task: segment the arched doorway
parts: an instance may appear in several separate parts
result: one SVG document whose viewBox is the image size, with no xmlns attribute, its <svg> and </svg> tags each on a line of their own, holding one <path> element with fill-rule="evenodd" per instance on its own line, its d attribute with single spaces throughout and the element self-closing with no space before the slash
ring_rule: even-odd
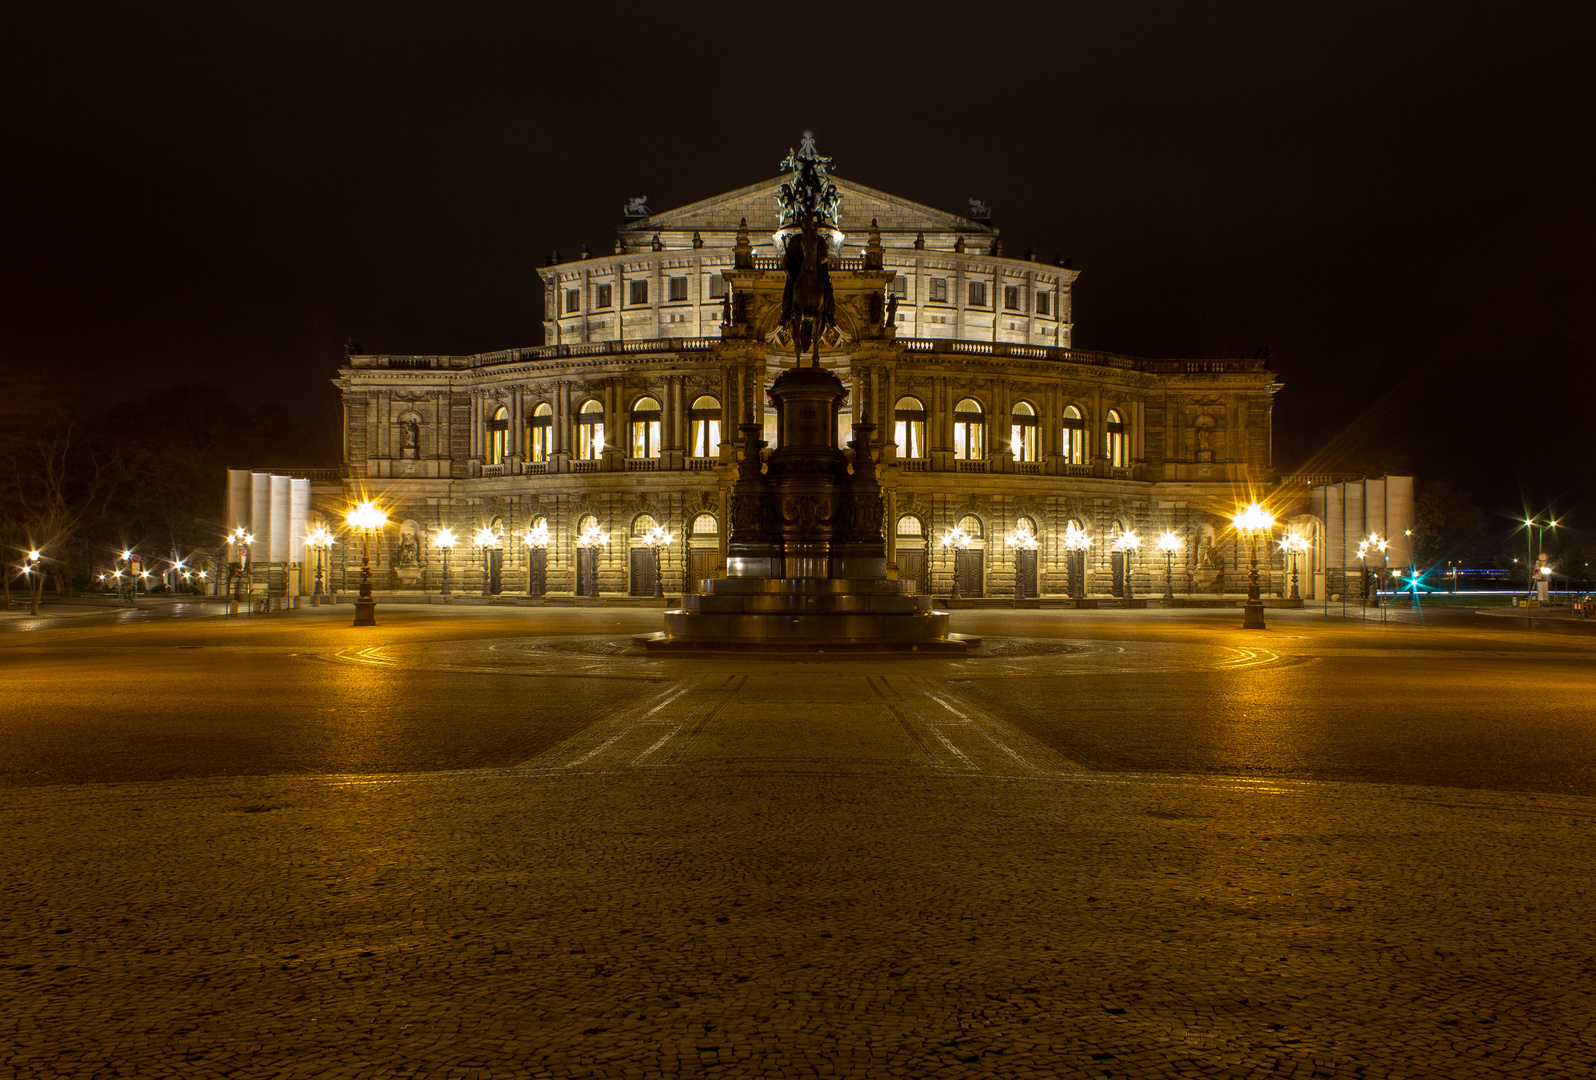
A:
<svg viewBox="0 0 1596 1080">
<path fill-rule="evenodd" d="M 595 596 L 599 595 L 598 566 L 601 549 L 595 546 L 577 546 L 575 547 L 576 579 L 574 593 L 578 596 Z M 580 516 L 576 526 L 576 533 L 572 538 L 573 543 L 583 535 L 597 531 L 599 524 L 597 517 L 591 514 Z"/>
<path fill-rule="evenodd" d="M 718 576 L 722 566 L 718 520 L 712 513 L 699 513 L 692 521 L 688 544 L 689 550 L 689 569 L 687 587 L 689 591 L 696 592 L 702 591 L 705 580 Z"/>
<path fill-rule="evenodd" d="M 974 515 L 966 515 L 958 521 L 957 527 L 970 539 L 969 547 L 954 548 L 955 570 L 959 583 L 960 595 L 966 598 L 984 598 L 984 528 L 979 518 Z"/>
<path fill-rule="evenodd" d="M 1039 548 L 1016 546 L 1014 552 L 1017 578 L 1025 598 L 1036 598 L 1039 594 Z M 1016 521 L 1015 529 L 1017 533 L 1027 535 L 1034 539 L 1038 537 L 1036 522 L 1031 517 L 1022 515 Z"/>
<path fill-rule="evenodd" d="M 927 587 L 927 541 L 924 524 L 918 516 L 907 514 L 898 518 L 895 548 L 900 581 L 911 583 L 913 593 L 923 593 Z"/>
<path fill-rule="evenodd" d="M 1119 539 L 1125 533 L 1123 522 L 1115 518 L 1110 525 L 1110 532 L 1107 542 L 1115 546 L 1110 548 L 1111 595 L 1120 598 L 1124 597 L 1126 574 L 1126 552 L 1116 544 Z"/>
<path fill-rule="evenodd" d="M 502 592 L 502 573 L 504 550 L 504 531 L 501 518 L 496 516 L 491 519 L 488 527 L 499 539 L 498 543 L 491 547 L 485 549 L 487 576 L 487 594 L 498 595 Z"/>
<path fill-rule="evenodd" d="M 660 573 L 660 548 L 647 545 L 644 541 L 657 526 L 656 521 L 650 514 L 638 514 L 632 522 L 629 534 L 630 580 L 630 594 L 634 596 L 654 596 Z"/>
</svg>

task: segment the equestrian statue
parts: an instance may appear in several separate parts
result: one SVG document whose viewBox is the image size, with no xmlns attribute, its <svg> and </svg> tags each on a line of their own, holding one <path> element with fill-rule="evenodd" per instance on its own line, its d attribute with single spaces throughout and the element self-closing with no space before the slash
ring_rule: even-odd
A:
<svg viewBox="0 0 1596 1080">
<path fill-rule="evenodd" d="M 819 212 L 808 212 L 801 217 L 799 230 L 786 238 L 785 257 L 786 278 L 780 321 L 790 334 L 795 353 L 796 366 L 801 367 L 804 352 L 811 349 L 813 366 L 819 367 L 819 353 L 822 335 L 836 323 L 835 301 L 829 275 L 828 241 L 820 229 L 824 219 Z"/>
</svg>

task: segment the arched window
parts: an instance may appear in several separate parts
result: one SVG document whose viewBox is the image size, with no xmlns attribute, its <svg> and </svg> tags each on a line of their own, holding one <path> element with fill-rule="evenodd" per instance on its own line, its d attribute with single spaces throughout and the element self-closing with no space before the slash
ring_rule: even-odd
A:
<svg viewBox="0 0 1596 1080">
<path fill-rule="evenodd" d="M 535 407 L 527 429 L 527 461 L 535 463 L 547 462 L 552 449 L 552 428 L 553 410 L 549 403 L 540 403 Z"/>
<path fill-rule="evenodd" d="M 656 519 L 647 513 L 636 515 L 631 524 L 631 536 L 635 539 L 645 538 L 657 525 Z"/>
<path fill-rule="evenodd" d="M 926 438 L 926 411 L 922 402 L 915 397 L 908 396 L 898 399 L 895 406 L 895 435 L 898 457 L 920 459 L 927 457 Z"/>
<path fill-rule="evenodd" d="M 977 540 L 983 536 L 983 527 L 979 518 L 974 515 L 966 515 L 958 520 L 958 527 L 965 535 Z"/>
<path fill-rule="evenodd" d="M 1038 535 L 1036 523 L 1034 519 L 1026 515 L 1021 515 L 1016 519 L 1015 527 L 1017 532 L 1035 537 Z"/>
<path fill-rule="evenodd" d="M 578 536 L 591 532 L 597 529 L 599 524 L 597 517 L 591 514 L 585 514 L 578 519 L 576 532 Z"/>
<path fill-rule="evenodd" d="M 955 458 L 961 460 L 983 460 L 986 454 L 984 414 L 981 405 L 972 399 L 964 398 L 957 403 L 954 410 L 954 448 Z"/>
<path fill-rule="evenodd" d="M 1121 414 L 1115 410 L 1110 410 L 1106 417 L 1106 440 L 1105 453 L 1111 467 L 1123 468 L 1126 464 L 1125 429 Z"/>
<path fill-rule="evenodd" d="M 713 514 L 703 513 L 694 518 L 692 525 L 692 536 L 697 537 L 707 537 L 718 536 L 718 520 Z"/>
<path fill-rule="evenodd" d="M 1063 440 L 1062 453 L 1067 464 L 1082 465 L 1086 463 L 1087 456 L 1085 423 L 1081 411 L 1071 404 L 1065 408 L 1063 415 Z"/>
<path fill-rule="evenodd" d="M 603 417 L 603 406 L 598 400 L 588 400 L 581 405 L 577 420 L 577 458 L 584 461 L 601 459 L 603 453 L 605 440 Z"/>
<path fill-rule="evenodd" d="M 1034 409 L 1029 403 L 1022 401 L 1015 404 L 1011 419 L 1011 453 L 1016 461 L 1027 462 L 1038 461 L 1038 419 Z"/>
<path fill-rule="evenodd" d="M 920 537 L 924 535 L 924 529 L 923 524 L 917 516 L 911 515 L 903 515 L 898 519 L 897 528 L 897 536 L 902 537 Z"/>
<path fill-rule="evenodd" d="M 487 425 L 488 442 L 487 451 L 487 463 L 493 465 L 501 465 L 505 463 L 509 450 L 509 428 L 508 409 L 502 406 L 495 410 Z"/>
<path fill-rule="evenodd" d="M 712 457 L 719 453 L 721 414 L 721 404 L 715 396 L 703 395 L 693 400 L 689 414 L 689 455 L 693 457 Z"/>
<path fill-rule="evenodd" d="M 630 453 L 633 458 L 656 458 L 660 456 L 661 412 L 659 401 L 651 397 L 642 397 L 632 407 L 630 430 L 631 434 Z"/>
</svg>

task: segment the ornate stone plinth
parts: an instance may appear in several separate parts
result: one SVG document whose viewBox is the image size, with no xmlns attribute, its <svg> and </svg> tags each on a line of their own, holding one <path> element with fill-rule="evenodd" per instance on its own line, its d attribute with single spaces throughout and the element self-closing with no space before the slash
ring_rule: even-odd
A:
<svg viewBox="0 0 1596 1080">
<path fill-rule="evenodd" d="M 931 597 L 905 594 L 902 582 L 888 579 L 882 530 L 883 506 L 869 439 L 874 425 L 854 424 L 853 458 L 838 448 L 837 410 L 847 391 L 829 371 L 811 367 L 784 371 L 770 390 L 778 415 L 778 447 L 763 465 L 758 425 L 743 424 L 744 452 L 732 498 L 732 535 L 728 544 L 727 577 L 703 582 L 703 592 L 686 596 L 680 609 L 665 612 L 665 631 L 633 639 L 651 650 L 741 649 L 750 650 L 820 649 L 963 653 L 980 644 L 980 639 L 948 633 L 948 612 L 934 610 Z"/>
</svg>

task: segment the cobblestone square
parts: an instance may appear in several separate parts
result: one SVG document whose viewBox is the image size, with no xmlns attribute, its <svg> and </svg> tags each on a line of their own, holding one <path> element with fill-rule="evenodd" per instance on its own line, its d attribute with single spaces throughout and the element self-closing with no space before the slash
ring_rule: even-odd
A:
<svg viewBox="0 0 1596 1080">
<path fill-rule="evenodd" d="M 375 632 L 350 629 L 347 608 L 249 620 L 193 619 L 0 635 L 8 756 L 0 813 L 9 866 L 0 900 L 0 1076 L 52 1076 L 1509 1076 L 1588 1077 L 1596 1067 L 1591 1017 L 1592 635 L 1518 620 L 1436 616 L 1369 626 L 1295 611 L 1272 617 L 1268 635 L 1242 635 L 1231 614 L 963 612 L 955 629 L 986 635 L 991 655 L 962 659 L 633 657 L 624 643 L 655 611 L 385 612 Z"/>
</svg>

